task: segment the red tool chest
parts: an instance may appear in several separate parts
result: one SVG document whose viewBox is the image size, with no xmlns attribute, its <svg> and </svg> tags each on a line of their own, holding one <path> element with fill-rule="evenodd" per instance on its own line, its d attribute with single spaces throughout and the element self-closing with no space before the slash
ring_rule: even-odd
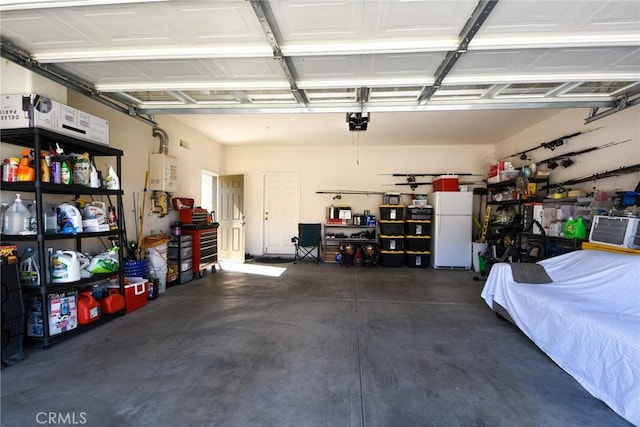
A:
<svg viewBox="0 0 640 427">
<path fill-rule="evenodd" d="M 198 277 L 202 277 L 204 271 L 210 267 L 212 272 L 216 271 L 215 265 L 218 263 L 218 223 L 201 223 L 197 224 L 180 224 L 181 232 L 192 236 L 193 241 L 192 246 L 192 272 Z"/>
</svg>

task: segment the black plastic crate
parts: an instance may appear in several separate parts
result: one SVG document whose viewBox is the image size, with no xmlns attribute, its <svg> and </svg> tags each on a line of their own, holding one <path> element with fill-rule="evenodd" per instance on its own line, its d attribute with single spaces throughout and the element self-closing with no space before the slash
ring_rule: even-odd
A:
<svg viewBox="0 0 640 427">
<path fill-rule="evenodd" d="M 404 256 L 404 251 L 392 251 L 380 250 L 380 263 L 385 267 L 401 267 L 403 262 Z"/>
<path fill-rule="evenodd" d="M 431 236 L 405 236 L 405 249 L 408 251 L 429 251 L 431 248 Z"/>
<path fill-rule="evenodd" d="M 379 242 L 381 250 L 394 251 L 404 250 L 404 235 L 385 235 L 379 234 Z"/>
<path fill-rule="evenodd" d="M 422 236 L 430 236 L 432 228 L 432 222 L 429 220 L 405 220 L 405 235 Z"/>
<path fill-rule="evenodd" d="M 433 209 L 432 207 L 407 207 L 405 219 L 422 220 L 432 220 Z"/>
<path fill-rule="evenodd" d="M 425 268 L 429 267 L 430 263 L 431 252 L 427 251 L 406 251 L 405 256 L 405 264 L 410 267 L 419 268 Z"/>
<path fill-rule="evenodd" d="M 380 234 L 383 235 L 404 235 L 404 220 L 395 221 L 385 220 L 379 220 Z"/>
<path fill-rule="evenodd" d="M 404 220 L 404 205 L 380 205 L 380 220 Z"/>
</svg>

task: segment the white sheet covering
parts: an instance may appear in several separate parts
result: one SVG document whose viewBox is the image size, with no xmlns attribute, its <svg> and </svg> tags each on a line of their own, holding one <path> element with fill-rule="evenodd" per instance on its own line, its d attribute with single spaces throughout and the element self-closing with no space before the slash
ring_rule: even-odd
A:
<svg viewBox="0 0 640 427">
<path fill-rule="evenodd" d="M 578 381 L 589 392 L 606 403 L 617 413 L 633 424 L 640 426 L 640 256 L 591 250 L 581 250 L 554 257 L 540 262 L 554 282 L 550 284 L 524 284 L 514 282 L 509 264 L 495 264 L 491 269 L 481 295 L 492 309 L 494 301 L 506 309 L 518 327 L 555 362 Z"/>
</svg>

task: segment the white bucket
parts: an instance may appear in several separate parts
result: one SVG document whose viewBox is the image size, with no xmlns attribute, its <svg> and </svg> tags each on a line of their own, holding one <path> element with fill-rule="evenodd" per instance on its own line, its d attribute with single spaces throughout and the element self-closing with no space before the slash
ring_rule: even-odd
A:
<svg viewBox="0 0 640 427">
<path fill-rule="evenodd" d="M 486 250 L 488 246 L 488 243 L 472 242 L 472 260 L 473 268 L 475 272 L 480 273 L 480 269 L 479 254 L 483 254 Z"/>
<path fill-rule="evenodd" d="M 158 293 L 162 293 L 166 291 L 167 271 L 168 273 L 167 260 L 167 256 L 168 246 L 165 242 L 165 244 L 158 245 L 147 249 L 147 258 L 159 281 Z"/>
</svg>

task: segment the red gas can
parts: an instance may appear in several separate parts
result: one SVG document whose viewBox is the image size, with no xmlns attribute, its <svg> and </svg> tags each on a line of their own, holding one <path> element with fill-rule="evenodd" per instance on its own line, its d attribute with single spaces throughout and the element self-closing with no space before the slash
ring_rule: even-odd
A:
<svg viewBox="0 0 640 427">
<path fill-rule="evenodd" d="M 101 314 L 100 306 L 98 302 L 92 295 L 91 291 L 83 291 L 78 293 L 78 305 L 77 309 L 78 313 L 78 324 L 87 324 L 99 319 Z"/>
<path fill-rule="evenodd" d="M 120 311 L 125 308 L 125 300 L 123 296 L 119 293 L 118 289 L 109 289 L 108 295 L 100 299 L 99 303 L 101 311 L 106 314 L 114 313 Z"/>
</svg>

